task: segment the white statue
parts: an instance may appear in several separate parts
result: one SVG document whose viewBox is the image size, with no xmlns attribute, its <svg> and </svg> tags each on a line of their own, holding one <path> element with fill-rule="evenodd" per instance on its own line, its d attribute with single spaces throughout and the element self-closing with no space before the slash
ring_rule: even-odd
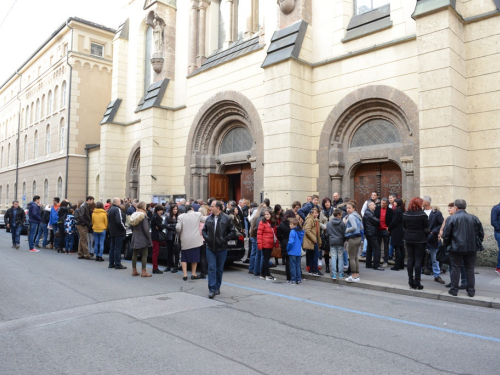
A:
<svg viewBox="0 0 500 375">
<path fill-rule="evenodd" d="M 162 52 L 163 48 L 163 31 L 159 21 L 155 18 L 153 22 L 153 41 L 154 39 L 155 52 Z"/>
</svg>

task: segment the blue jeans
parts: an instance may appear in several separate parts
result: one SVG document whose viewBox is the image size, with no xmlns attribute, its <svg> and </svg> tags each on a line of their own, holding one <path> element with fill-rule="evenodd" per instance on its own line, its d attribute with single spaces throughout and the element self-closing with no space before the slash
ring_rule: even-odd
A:
<svg viewBox="0 0 500 375">
<path fill-rule="evenodd" d="M 36 244 L 39 245 L 40 238 L 41 238 L 43 234 L 43 241 L 42 246 L 44 247 L 47 245 L 48 241 L 48 224 L 46 223 L 40 223 L 38 234 L 35 241 Z"/>
<path fill-rule="evenodd" d="M 255 268 L 256 258 L 258 252 L 257 245 L 257 239 L 255 238 L 251 238 L 250 236 L 249 241 L 251 251 L 250 255 L 249 272 L 255 272 Z M 260 267 L 260 257 L 259 260 L 258 264 Z"/>
<path fill-rule="evenodd" d="M 331 246 L 330 248 L 331 262 L 331 277 L 337 277 L 337 274 L 339 277 L 343 277 L 344 251 L 344 250 L 343 246 Z M 337 258 L 338 260 L 338 269 L 337 266 Z"/>
<path fill-rule="evenodd" d="M 392 238 L 390 238 L 389 245 L 389 257 L 392 258 L 394 254 L 394 246 L 392 246 Z"/>
<path fill-rule="evenodd" d="M 432 263 L 432 266 L 434 278 L 440 277 L 439 276 L 441 272 L 439 264 L 439 262 L 436 258 L 436 257 L 438 250 L 437 248 L 430 248 L 430 255 Z"/>
<path fill-rule="evenodd" d="M 499 269 L 500 269 L 500 233 L 499 233 L 495 231 L 494 234 L 494 236 L 497 242 L 499 248 L 499 252 L 497 260 L 497 264 L 496 268 Z"/>
<path fill-rule="evenodd" d="M 94 232 L 94 252 L 96 256 L 102 257 L 104 248 L 104 243 L 106 235 L 106 231 L 104 230 L 103 232 L 97 233 L 99 232 Z"/>
<path fill-rule="evenodd" d="M 348 253 L 346 249 L 344 247 L 343 254 L 343 264 L 344 268 L 348 268 L 349 266 L 349 262 Z"/>
<path fill-rule="evenodd" d="M 76 236 L 73 232 L 72 234 L 66 234 L 65 237 L 65 245 L 66 251 L 73 251 L 74 243 L 74 241 Z"/>
<path fill-rule="evenodd" d="M 20 245 L 20 234 L 22 229 L 22 225 L 18 226 L 12 226 L 10 227 L 12 239 L 12 244 L 15 245 Z"/>
<path fill-rule="evenodd" d="M 301 281 L 301 256 L 289 256 L 290 267 L 291 281 L 296 282 Z"/>
<path fill-rule="evenodd" d="M 29 240 L 29 250 L 34 249 L 34 242 L 36 234 L 39 224 L 30 224 L 29 230 L 28 242 Z"/>
<path fill-rule="evenodd" d="M 366 256 L 367 246 L 368 246 L 368 242 L 365 236 L 364 238 L 363 245 L 362 256 Z"/>
<path fill-rule="evenodd" d="M 126 236 L 118 236 L 114 237 L 111 237 L 110 240 L 109 261 L 109 265 L 112 265 L 117 266 L 121 265 L 121 256 L 123 241 L 125 237 Z"/>
<path fill-rule="evenodd" d="M 208 288 L 210 292 L 219 290 L 222 282 L 222 278 L 224 265 L 227 255 L 227 249 L 218 252 L 214 252 L 207 247 L 206 249 L 208 266 Z"/>
</svg>

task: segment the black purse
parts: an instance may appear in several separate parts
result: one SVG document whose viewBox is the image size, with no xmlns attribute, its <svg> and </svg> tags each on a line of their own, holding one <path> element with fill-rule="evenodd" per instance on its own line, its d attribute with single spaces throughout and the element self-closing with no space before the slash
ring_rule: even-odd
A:
<svg viewBox="0 0 500 375">
<path fill-rule="evenodd" d="M 442 241 L 439 241 L 438 246 L 438 251 L 436 255 L 436 259 L 441 263 L 450 265 L 450 261 L 449 252 L 451 245 L 445 246 Z"/>
<path fill-rule="evenodd" d="M 162 242 L 166 242 L 167 238 L 167 234 L 162 231 L 164 230 L 158 230 L 158 236 L 160 244 Z"/>
</svg>

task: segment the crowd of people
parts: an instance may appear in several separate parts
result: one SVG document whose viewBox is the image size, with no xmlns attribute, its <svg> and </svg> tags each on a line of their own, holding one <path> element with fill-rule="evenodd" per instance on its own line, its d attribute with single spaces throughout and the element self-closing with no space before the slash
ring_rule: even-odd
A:
<svg viewBox="0 0 500 375">
<path fill-rule="evenodd" d="M 477 251 L 481 251 L 484 234 L 482 225 L 477 217 L 466 212 L 466 201 L 458 199 L 448 205 L 449 216 L 445 219 L 439 209 L 431 205 L 431 196 L 415 197 L 408 202 L 394 194 L 379 199 L 378 193 L 374 192 L 360 207 L 354 199 L 342 199 L 337 192 L 321 201 L 317 195 L 308 196 L 305 204 L 295 201 L 290 209 L 284 210 L 278 203 L 273 207 L 267 198 L 261 205 L 244 199 L 225 202 L 211 198 L 206 202 L 194 199 L 158 204 L 120 198 L 108 199 L 106 203 L 97 202 L 90 196 L 73 206 L 68 200 L 55 197 L 52 205 L 42 205 L 38 195 L 27 206 L 29 252 L 37 252 L 42 248 L 68 254 L 78 253 L 78 259 L 102 261 L 105 241 L 109 237 L 109 268 L 121 270 L 126 269 L 120 260 L 128 227 L 132 232 L 130 242 L 132 253 L 132 276 L 150 277 L 154 274 L 182 271 L 183 280 L 188 280 L 188 267 L 190 263 L 191 280 L 208 279 L 209 298 L 214 298 L 220 291 L 228 241 L 244 236 L 248 238 L 248 253 L 245 262 L 249 264 L 248 272 L 264 280 L 276 281 L 270 270 L 281 262 L 285 265 L 287 284 L 301 284 L 303 272 L 318 278 L 324 276 L 322 266 L 332 279 L 355 283 L 360 281 L 360 259 L 365 260 L 366 268 L 381 271 L 388 269 L 389 262 L 393 263 L 392 272 L 407 269 L 409 286 L 413 289 L 423 289 L 421 282 L 422 273 L 432 275 L 436 283 L 446 284 L 441 275 L 450 269 L 449 293 L 456 296 L 460 289 L 465 289 L 471 298 L 475 293 L 474 267 Z M 15 200 L 5 216 L 6 223 L 12 234 L 12 247 L 20 249 L 20 230 L 26 219 L 25 212 Z M 500 247 L 500 204 L 492 208 L 491 222 Z M 165 245 L 167 252 L 167 266 L 162 272 L 157 265 L 160 245 Z M 151 275 L 146 269 L 149 249 L 151 249 L 153 267 Z M 137 271 L 137 262 L 139 255 L 142 263 L 141 273 Z M 496 270 L 500 276 L 500 253 Z M 305 268 L 300 262 L 305 256 Z"/>
</svg>

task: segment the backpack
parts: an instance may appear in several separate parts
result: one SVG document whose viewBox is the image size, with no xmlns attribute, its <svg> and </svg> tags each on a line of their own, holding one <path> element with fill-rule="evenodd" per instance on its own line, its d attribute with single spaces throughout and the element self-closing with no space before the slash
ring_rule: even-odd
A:
<svg viewBox="0 0 500 375">
<path fill-rule="evenodd" d="M 67 215 L 64 225 L 66 235 L 67 234 L 73 234 L 76 228 L 74 227 L 76 226 L 74 218 L 72 215 Z"/>
<path fill-rule="evenodd" d="M 74 221 L 76 224 L 77 225 L 85 225 L 85 223 L 82 210 L 82 206 L 81 206 L 75 210 L 74 213 Z"/>
</svg>

